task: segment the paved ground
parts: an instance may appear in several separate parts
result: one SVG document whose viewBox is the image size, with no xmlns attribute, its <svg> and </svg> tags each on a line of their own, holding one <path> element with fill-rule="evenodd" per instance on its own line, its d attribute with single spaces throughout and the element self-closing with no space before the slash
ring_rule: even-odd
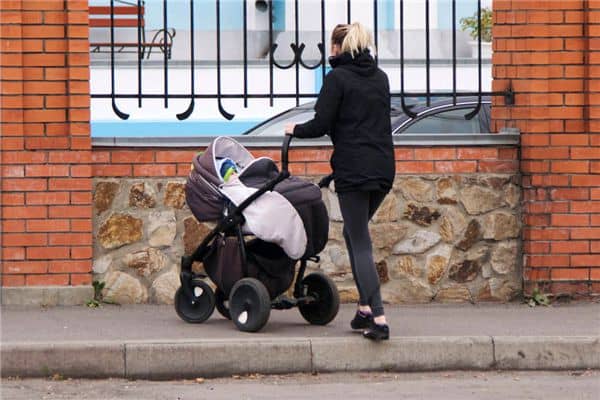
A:
<svg viewBox="0 0 600 400">
<path fill-rule="evenodd" d="M 5 400 L 28 400 L 32 399 L 59 400 L 199 400 L 203 399 L 218 400 L 243 400 L 258 399 L 262 400 L 331 399 L 343 395 L 345 400 L 372 398 L 384 400 L 440 399 L 449 400 L 504 400 L 508 399 L 531 400 L 596 400 L 600 398 L 600 371 L 534 372 L 462 372 L 383 374 L 364 373 L 360 374 L 323 374 L 315 375 L 297 374 L 293 375 L 257 376 L 209 380 L 196 380 L 156 382 L 115 379 L 107 380 L 73 380 L 59 381 L 36 379 L 2 381 L 1 398 Z"/>
<path fill-rule="evenodd" d="M 2 307 L 0 357 L 3 377 L 47 377 L 56 373 L 73 378 L 119 378 L 159 380 L 193 378 L 199 374 L 205 377 L 223 377 L 235 374 L 265 373 L 274 374 L 317 372 L 395 371 L 404 372 L 451 370 L 564 370 L 594 368 L 600 370 L 600 303 L 578 303 L 536 308 L 516 304 L 389 306 L 387 312 L 393 338 L 383 343 L 370 343 L 348 327 L 356 306 L 344 305 L 335 321 L 327 326 L 312 326 L 304 321 L 297 310 L 274 311 L 269 322 L 261 332 L 251 334 L 238 331 L 233 323 L 216 314 L 203 324 L 189 324 L 180 320 L 171 306 L 142 305 L 132 306 L 104 306 L 98 309 L 84 307 L 26 308 Z"/>
<path fill-rule="evenodd" d="M 216 311 L 210 319 L 202 324 L 189 324 L 179 319 L 172 306 L 143 305 L 127 306 L 106 305 L 98 309 L 84 307 L 25 308 L 2 306 L 1 311 L 2 326 L 0 331 L 3 343 L 20 342 L 89 341 L 116 340 L 182 340 L 247 338 L 252 339 L 291 337 L 311 338 L 328 337 L 356 337 L 356 333 L 350 330 L 349 322 L 354 312 L 354 305 L 343 305 L 335 321 L 326 326 L 312 326 L 305 322 L 296 309 L 281 311 L 272 311 L 269 322 L 260 333 L 249 334 L 238 331 L 232 322 L 224 319 Z M 522 304 L 511 304 L 390 306 L 386 308 L 392 333 L 394 337 L 441 336 L 574 336 L 600 334 L 600 303 L 581 303 L 532 308 Z"/>
</svg>

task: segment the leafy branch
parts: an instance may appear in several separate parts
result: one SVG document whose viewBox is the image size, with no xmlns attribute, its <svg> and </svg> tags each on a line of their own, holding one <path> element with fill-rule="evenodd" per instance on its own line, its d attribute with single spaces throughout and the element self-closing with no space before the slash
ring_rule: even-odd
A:
<svg viewBox="0 0 600 400">
<path fill-rule="evenodd" d="M 492 28 L 493 24 L 492 17 L 492 10 L 488 8 L 483 8 L 481 11 L 481 37 L 483 42 L 492 42 Z M 476 41 L 479 36 L 478 18 L 477 11 L 473 16 L 460 19 L 461 29 L 464 31 L 468 32 L 472 39 Z"/>
</svg>

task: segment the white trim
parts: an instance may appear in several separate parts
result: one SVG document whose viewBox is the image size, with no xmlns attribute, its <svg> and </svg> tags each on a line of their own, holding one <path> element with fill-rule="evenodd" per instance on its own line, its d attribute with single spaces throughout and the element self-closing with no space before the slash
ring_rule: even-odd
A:
<svg viewBox="0 0 600 400">
<path fill-rule="evenodd" d="M 482 146 L 519 145 L 520 131 L 513 128 L 509 128 L 498 133 L 486 133 L 450 134 L 428 133 L 411 134 L 405 133 L 393 135 L 394 146 L 425 146 L 429 147 L 446 146 Z M 170 137 L 148 138 L 125 137 L 97 138 L 92 137 L 92 147 L 97 150 L 106 147 L 115 147 L 144 148 L 148 147 L 164 149 L 175 148 L 195 148 L 210 145 L 215 137 Z M 239 141 L 244 143 L 245 147 L 252 148 L 266 148 L 281 149 L 283 136 L 239 136 Z M 323 138 L 298 140 L 291 144 L 291 148 L 320 147 L 331 148 L 332 144 L 328 136 Z"/>
</svg>

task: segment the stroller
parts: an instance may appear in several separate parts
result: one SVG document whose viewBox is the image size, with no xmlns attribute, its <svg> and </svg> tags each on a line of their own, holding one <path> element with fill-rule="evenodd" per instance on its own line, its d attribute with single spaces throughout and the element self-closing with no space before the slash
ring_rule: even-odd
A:
<svg viewBox="0 0 600 400">
<path fill-rule="evenodd" d="M 180 318 L 189 323 L 202 323 L 211 316 L 215 307 L 222 316 L 233 321 L 240 331 L 257 332 L 267 323 L 271 309 L 287 309 L 298 307 L 302 316 L 311 324 L 326 325 L 335 318 L 339 309 L 339 295 L 335 283 L 323 273 L 315 272 L 304 276 L 308 261 L 319 261 L 318 253 L 325 247 L 328 237 L 328 217 L 319 186 L 327 185 L 323 180 L 318 186 L 290 175 L 288 169 L 288 151 L 292 136 L 286 136 L 282 148 L 282 172 L 271 159 L 265 157 L 255 158 L 238 142 L 228 137 L 218 137 L 209 146 L 205 152 L 196 156 L 186 183 L 186 200 L 197 221 L 217 221 L 216 226 L 203 240 L 193 254 L 182 257 L 180 277 L 181 285 L 174 296 L 175 309 Z M 192 263 L 203 262 L 206 275 L 192 271 Z M 295 281 L 292 298 L 284 294 L 292 285 L 298 260 L 300 265 Z M 214 284 L 215 291 L 203 280 L 207 275 Z M 223 174 L 223 170 L 229 166 L 231 170 Z"/>
</svg>

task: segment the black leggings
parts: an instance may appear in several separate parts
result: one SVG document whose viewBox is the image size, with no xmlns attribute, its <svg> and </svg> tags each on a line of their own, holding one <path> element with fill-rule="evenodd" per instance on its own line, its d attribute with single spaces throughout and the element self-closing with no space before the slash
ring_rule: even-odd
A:
<svg viewBox="0 0 600 400">
<path fill-rule="evenodd" d="M 344 224 L 343 233 L 347 246 L 353 274 L 359 294 L 359 305 L 370 306 L 374 317 L 384 315 L 384 310 L 380 290 L 380 282 L 373 259 L 373 254 L 372 244 L 368 228 L 368 223 L 386 196 L 387 192 L 377 191 L 354 191 L 338 193 L 339 202 Z"/>
</svg>

